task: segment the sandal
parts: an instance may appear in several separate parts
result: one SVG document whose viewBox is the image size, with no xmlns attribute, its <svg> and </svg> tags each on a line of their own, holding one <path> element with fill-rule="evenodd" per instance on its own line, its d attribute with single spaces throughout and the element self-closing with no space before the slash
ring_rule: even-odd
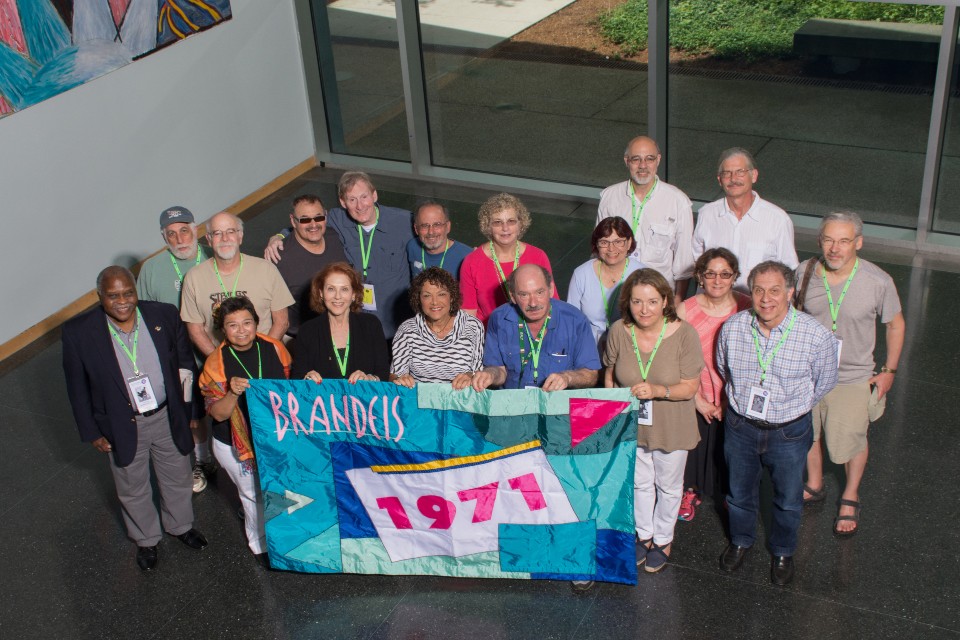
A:
<svg viewBox="0 0 960 640">
<path fill-rule="evenodd" d="M 859 520 L 861 509 L 861 505 L 859 501 L 840 499 L 840 506 L 847 506 L 855 508 L 854 515 L 839 515 L 835 518 L 833 532 L 836 537 L 850 537 L 857 533 L 859 529 Z M 835 526 L 841 521 L 851 521 L 857 524 L 857 527 L 848 531 L 839 531 Z"/>
<path fill-rule="evenodd" d="M 637 549 L 637 561 L 636 565 L 638 568 L 644 565 L 648 553 L 651 548 L 646 545 L 652 544 L 653 540 L 652 538 L 645 540 L 638 540 L 639 547 Z"/>
<path fill-rule="evenodd" d="M 803 490 L 811 496 L 808 498 L 803 498 L 803 504 L 804 506 L 822 502 L 826 499 L 826 491 L 823 486 L 818 490 L 813 488 L 806 484 L 803 485 Z"/>
<path fill-rule="evenodd" d="M 664 550 L 667 547 L 672 543 L 661 546 L 654 542 L 646 554 L 646 563 L 644 569 L 646 573 L 656 573 L 663 569 L 667 564 L 669 557 Z"/>
</svg>

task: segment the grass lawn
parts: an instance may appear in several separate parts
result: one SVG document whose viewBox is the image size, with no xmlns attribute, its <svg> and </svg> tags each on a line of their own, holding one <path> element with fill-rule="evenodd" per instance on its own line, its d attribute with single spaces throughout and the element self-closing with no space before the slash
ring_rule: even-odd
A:
<svg viewBox="0 0 960 640">
<path fill-rule="evenodd" d="M 709 53 L 719 58 L 737 58 L 751 61 L 765 58 L 790 56 L 792 48 L 793 34 L 808 18 L 831 18 L 941 24 L 943 19 L 943 7 L 922 7 L 894 4 L 851 2 L 844 0 L 670 0 L 669 21 L 671 47 L 694 54 Z M 604 37 L 620 46 L 624 55 L 633 55 L 647 47 L 647 0 L 629 0 L 597 18 Z"/>
</svg>

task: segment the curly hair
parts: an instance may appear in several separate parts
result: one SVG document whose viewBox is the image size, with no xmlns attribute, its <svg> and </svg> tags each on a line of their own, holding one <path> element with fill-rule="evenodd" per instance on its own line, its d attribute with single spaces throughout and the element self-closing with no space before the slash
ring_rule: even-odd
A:
<svg viewBox="0 0 960 640">
<path fill-rule="evenodd" d="M 694 278 L 698 283 L 703 281 L 704 274 L 707 270 L 707 265 L 715 259 L 723 259 L 728 265 L 733 273 L 733 279 L 739 277 L 739 263 L 737 257 L 729 250 L 723 247 L 718 247 L 706 250 L 696 261 L 694 268 Z"/>
<path fill-rule="evenodd" d="M 447 271 L 438 267 L 429 267 L 416 276 L 413 280 L 409 292 L 410 307 L 417 313 L 422 313 L 420 298 L 424 285 L 429 283 L 447 291 L 450 296 L 450 316 L 455 316 L 462 306 L 462 295 L 457 280 Z"/>
<path fill-rule="evenodd" d="M 358 312 L 362 309 L 363 293 L 363 286 L 360 277 L 354 269 L 346 262 L 335 262 L 327 265 L 314 276 L 310 284 L 310 306 L 316 313 L 322 313 L 327 310 L 323 300 L 323 289 L 327 278 L 333 274 L 343 274 L 349 279 L 353 295 L 353 299 L 350 306 L 350 312 Z"/>
<path fill-rule="evenodd" d="M 515 196 L 505 193 L 500 193 L 487 199 L 481 206 L 478 213 L 479 228 L 482 234 L 488 239 L 492 238 L 491 223 L 492 217 L 497 213 L 507 209 L 513 209 L 517 214 L 519 226 L 518 239 L 522 238 L 525 233 L 530 227 L 533 222 L 529 211 L 523 203 Z"/>
<path fill-rule="evenodd" d="M 213 316 L 213 326 L 216 331 L 223 332 L 226 316 L 237 312 L 247 310 L 252 316 L 255 324 L 259 325 L 259 318 L 254 305 L 248 297 L 244 296 L 227 297 L 214 311 Z"/>
<path fill-rule="evenodd" d="M 630 304 L 633 289 L 639 285 L 648 285 L 654 288 L 660 296 L 664 298 L 663 316 L 669 321 L 674 321 L 678 319 L 675 306 L 674 294 L 664 276 L 654 269 L 644 268 L 630 274 L 621 287 L 618 304 L 621 316 L 626 325 L 633 325 L 635 322 L 631 313 Z"/>
<path fill-rule="evenodd" d="M 601 240 L 614 233 L 621 238 L 627 239 L 629 242 L 626 252 L 628 257 L 636 248 L 636 239 L 628 223 L 622 218 L 618 216 L 614 216 L 605 218 L 598 223 L 591 236 L 591 250 L 593 255 L 598 255 L 598 242 Z"/>
</svg>

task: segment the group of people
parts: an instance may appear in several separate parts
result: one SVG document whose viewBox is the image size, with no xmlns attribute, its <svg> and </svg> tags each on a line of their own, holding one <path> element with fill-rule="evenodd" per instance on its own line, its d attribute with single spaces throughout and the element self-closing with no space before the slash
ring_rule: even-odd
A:
<svg viewBox="0 0 960 640">
<path fill-rule="evenodd" d="M 559 300 L 548 255 L 523 239 L 533 221 L 519 198 L 502 192 L 481 204 L 477 221 L 486 241 L 473 249 L 451 238 L 450 212 L 437 201 L 422 201 L 413 212 L 381 205 L 371 178 L 363 172 L 345 172 L 338 183 L 339 207 L 327 209 L 317 195 L 294 199 L 288 227 L 270 239 L 262 258 L 241 253 L 243 221 L 232 213 L 217 213 L 207 223 L 208 248 L 199 244 L 193 213 L 180 206 L 162 212 L 159 227 L 168 249 L 145 262 L 137 279 L 124 267 L 107 267 L 96 280 L 100 306 L 68 322 L 63 329 L 64 367 L 80 436 L 110 457 L 128 533 L 138 546 L 137 564 L 147 571 L 157 565 L 157 545 L 164 530 L 197 549 L 207 542 L 193 526 L 190 491 L 201 491 L 219 464 L 238 488 L 249 548 L 265 559 L 263 518 L 244 392 L 254 378 L 393 382 L 410 388 L 421 382 L 450 383 L 451 391 L 538 388 L 546 392 L 598 386 L 627 388 L 640 401 L 634 493 L 638 565 L 653 574 L 668 563 L 677 520 L 692 520 L 704 494 L 714 496 L 729 512 L 730 543 L 720 558 L 721 570 L 736 571 L 756 539 L 760 476 L 767 467 L 773 482 L 773 525 L 769 537 L 772 582 L 785 586 L 794 576 L 793 558 L 803 505 L 825 500 L 822 440 L 834 462 L 846 465 L 846 482 L 833 531 L 846 537 L 859 527 L 859 487 L 867 459 L 867 432 L 893 383 L 905 329 L 897 292 L 889 275 L 856 255 L 862 246 L 862 222 L 854 212 L 831 213 L 822 220 L 819 239 L 824 254 L 798 265 L 790 217 L 753 190 L 759 174 L 750 152 L 736 147 L 721 153 L 716 176 L 725 196 L 701 208 L 695 227 L 688 196 L 656 177 L 662 154 L 654 141 L 644 136 L 629 141 L 623 157 L 630 179 L 603 190 L 590 244 L 592 257 L 574 271 L 566 302 Z M 877 373 L 873 355 L 877 319 L 886 326 L 886 361 Z M 159 518 L 153 503 L 149 467 L 152 459 L 161 495 Z"/>
</svg>

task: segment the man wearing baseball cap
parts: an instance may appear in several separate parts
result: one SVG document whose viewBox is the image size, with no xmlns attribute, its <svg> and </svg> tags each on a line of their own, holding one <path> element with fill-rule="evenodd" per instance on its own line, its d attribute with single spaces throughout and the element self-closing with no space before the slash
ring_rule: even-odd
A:
<svg viewBox="0 0 960 640">
<path fill-rule="evenodd" d="M 137 279 L 138 299 L 168 303 L 180 308 L 182 282 L 188 271 L 211 256 L 210 248 L 199 245 L 194 216 L 190 210 L 180 205 L 166 208 L 160 215 L 160 231 L 167 248 L 143 263 Z M 215 472 L 216 465 L 210 450 L 206 424 L 198 414 L 190 423 L 194 439 L 196 461 L 193 467 L 193 491 L 198 494 L 207 487 L 206 474 Z M 203 365 L 203 359 L 198 359 L 199 367 Z"/>
</svg>

